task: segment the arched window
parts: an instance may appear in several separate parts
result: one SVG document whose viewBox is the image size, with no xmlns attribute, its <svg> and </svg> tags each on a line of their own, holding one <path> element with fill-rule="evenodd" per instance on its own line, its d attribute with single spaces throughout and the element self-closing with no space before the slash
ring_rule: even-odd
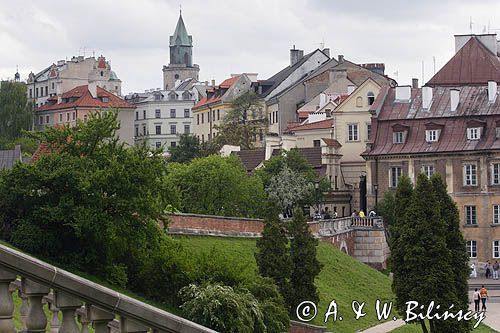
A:
<svg viewBox="0 0 500 333">
<path fill-rule="evenodd" d="M 104 74 L 102 70 L 100 73 L 101 78 L 102 76 L 103 78 L 103 74 Z"/>
<path fill-rule="evenodd" d="M 359 96 L 356 98 L 356 106 L 358 107 L 362 107 L 363 105 L 362 98 L 363 97 Z"/>
<path fill-rule="evenodd" d="M 375 99 L 375 97 L 374 93 L 370 91 L 370 92 L 367 93 L 367 98 L 368 104 L 369 106 L 373 104 Z"/>
</svg>

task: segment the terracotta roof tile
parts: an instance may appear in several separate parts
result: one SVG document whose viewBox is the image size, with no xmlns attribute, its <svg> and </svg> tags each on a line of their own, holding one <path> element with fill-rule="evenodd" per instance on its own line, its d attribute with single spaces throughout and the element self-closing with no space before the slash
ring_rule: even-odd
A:
<svg viewBox="0 0 500 333">
<path fill-rule="evenodd" d="M 232 77 L 223 81 L 219 86 L 212 88 L 207 89 L 207 92 L 213 92 L 212 96 L 202 98 L 199 102 L 194 105 L 192 109 L 194 109 L 202 107 L 206 105 L 215 103 L 221 101 L 226 91 L 223 91 L 223 89 L 228 89 L 234 85 L 237 82 L 241 75 L 237 75 L 237 76 Z"/>
</svg>

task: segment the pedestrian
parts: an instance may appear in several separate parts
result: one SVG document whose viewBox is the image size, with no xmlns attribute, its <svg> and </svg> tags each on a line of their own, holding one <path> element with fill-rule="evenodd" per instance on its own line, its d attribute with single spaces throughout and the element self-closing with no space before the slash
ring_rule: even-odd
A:
<svg viewBox="0 0 500 333">
<path fill-rule="evenodd" d="M 489 261 L 488 260 L 484 267 L 485 269 L 485 275 L 486 279 L 490 278 L 491 272 L 491 266 Z"/>
<path fill-rule="evenodd" d="M 500 263 L 499 265 L 498 261 L 497 259 L 493 265 L 493 278 L 494 280 L 498 280 L 499 278 L 498 272 L 500 267 Z"/>
<path fill-rule="evenodd" d="M 330 216 L 329 208 L 327 207 L 325 207 L 323 217 L 323 219 L 331 219 L 331 214 Z"/>
<path fill-rule="evenodd" d="M 335 219 L 339 216 L 338 215 L 337 211 L 334 211 L 334 217 Z"/>
<path fill-rule="evenodd" d="M 475 312 L 479 312 L 480 306 L 480 302 L 481 298 L 480 293 L 476 287 L 475 290 L 473 294 L 473 298 L 475 307 Z"/>
<path fill-rule="evenodd" d="M 362 210 L 360 210 L 359 215 L 359 217 L 365 217 L 364 211 Z"/>
<path fill-rule="evenodd" d="M 357 217 L 358 215 L 356 210 L 354 210 L 351 215 L 351 217 Z"/>
<path fill-rule="evenodd" d="M 372 218 L 376 216 L 376 213 L 374 209 L 370 210 L 370 211 L 368 215 L 371 219 Z"/>
<path fill-rule="evenodd" d="M 485 288 L 483 284 L 480 290 L 480 295 L 482 304 L 482 308 L 481 311 L 486 311 L 486 301 L 488 297 L 488 292 L 486 288 Z"/>
<path fill-rule="evenodd" d="M 470 277 L 475 278 L 477 278 L 477 272 L 476 267 L 474 263 L 472 263 L 471 266 L 471 272 Z"/>
</svg>

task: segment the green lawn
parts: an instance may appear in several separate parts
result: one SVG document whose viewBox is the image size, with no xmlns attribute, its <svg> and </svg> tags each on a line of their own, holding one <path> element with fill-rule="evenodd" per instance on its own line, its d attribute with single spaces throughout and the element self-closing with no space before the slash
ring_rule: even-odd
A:
<svg viewBox="0 0 500 333">
<path fill-rule="evenodd" d="M 379 324 L 375 312 L 375 304 L 376 298 L 386 302 L 392 300 L 391 283 L 389 277 L 361 263 L 330 245 L 320 242 L 318 249 L 318 256 L 320 261 L 324 266 L 316 282 L 320 293 L 320 302 L 317 316 L 311 323 L 318 325 L 324 325 L 324 315 L 330 301 L 335 299 L 338 305 L 339 317 L 343 316 L 343 320 L 329 321 L 327 325 L 329 330 L 337 332 L 352 332 Z M 181 236 L 176 238 L 195 255 L 208 252 L 215 248 L 223 253 L 227 260 L 239 265 L 244 263 L 243 268 L 246 274 L 253 276 L 256 274 L 256 265 L 254 255 L 256 249 L 255 240 L 235 238 L 200 236 Z M 364 308 L 367 315 L 356 321 L 351 308 L 352 299 L 367 303 Z"/>
<path fill-rule="evenodd" d="M 420 325 L 415 325 L 411 324 L 413 325 L 406 325 L 390 332 L 394 333 L 421 333 L 422 331 Z M 474 333 L 498 333 L 498 331 L 496 331 L 482 324 L 472 331 Z"/>
</svg>

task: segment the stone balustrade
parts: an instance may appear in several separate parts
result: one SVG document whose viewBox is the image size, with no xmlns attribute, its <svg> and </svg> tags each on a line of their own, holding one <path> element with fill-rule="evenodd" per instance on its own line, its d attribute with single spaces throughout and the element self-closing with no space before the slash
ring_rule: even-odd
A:
<svg viewBox="0 0 500 333">
<path fill-rule="evenodd" d="M 15 310 L 19 311 L 23 332 L 32 333 L 38 332 L 65 333 L 87 333 L 91 324 L 95 333 L 168 332 L 196 333 L 201 332 L 216 332 L 202 326 L 142 302 L 80 277 L 13 249 L 0 244 L 0 333 L 7 333 L 16 332 L 13 316 Z M 21 299 L 21 305 L 19 309 L 15 309 L 13 298 L 13 292 L 17 292 Z M 43 307 L 47 307 L 51 314 L 49 322 Z M 63 313 L 60 321 L 59 312 Z"/>
<path fill-rule="evenodd" d="M 355 229 L 383 229 L 383 222 L 382 218 L 378 217 L 346 217 L 344 218 L 330 219 L 311 222 L 310 224 L 318 224 L 319 226 L 316 231 L 319 236 L 330 236 L 340 234 L 351 231 Z"/>
</svg>

